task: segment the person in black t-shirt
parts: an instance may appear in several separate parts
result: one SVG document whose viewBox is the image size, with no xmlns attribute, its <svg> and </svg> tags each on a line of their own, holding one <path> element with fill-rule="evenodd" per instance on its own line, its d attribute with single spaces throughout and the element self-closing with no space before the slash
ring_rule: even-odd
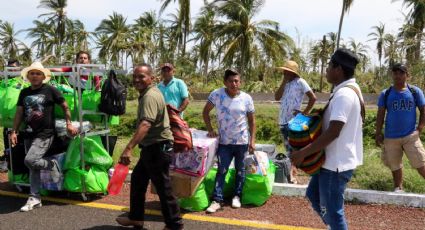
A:
<svg viewBox="0 0 425 230">
<path fill-rule="evenodd" d="M 77 129 L 72 126 L 71 119 L 71 115 L 68 106 L 61 93 L 55 88 L 46 84 L 50 79 L 51 72 L 42 66 L 41 62 L 34 62 L 31 66 L 22 70 L 21 74 L 23 78 L 31 83 L 31 86 L 22 90 L 19 96 L 17 104 L 17 108 L 14 120 L 13 129 L 10 136 L 12 146 L 17 145 L 17 132 L 23 120 L 29 131 L 29 139 L 25 139 L 25 145 L 28 150 L 24 161 L 25 165 L 30 169 L 30 196 L 26 204 L 19 210 L 24 211 L 29 211 L 37 207 L 41 207 L 40 192 L 39 193 L 40 183 L 40 169 L 51 170 L 51 174 L 54 181 L 58 181 L 60 177 L 58 162 L 54 160 L 46 160 L 43 157 L 50 147 L 52 143 L 55 132 L 54 104 L 59 104 L 62 108 L 65 114 L 66 124 L 68 133 L 74 137 L 77 133 Z"/>
</svg>

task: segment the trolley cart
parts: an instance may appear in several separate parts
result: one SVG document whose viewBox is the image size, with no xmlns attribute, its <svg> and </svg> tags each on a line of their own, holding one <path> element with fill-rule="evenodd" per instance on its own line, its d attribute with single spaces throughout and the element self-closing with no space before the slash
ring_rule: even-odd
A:
<svg viewBox="0 0 425 230">
<path fill-rule="evenodd" d="M 106 136 L 106 149 L 109 153 L 109 136 L 110 130 L 108 124 L 109 117 L 106 113 L 83 110 L 82 87 L 75 87 L 77 96 L 76 104 L 74 108 L 76 108 L 78 114 L 78 118 L 80 123 L 80 127 L 84 126 L 83 125 L 83 119 L 84 115 L 88 114 L 95 115 L 99 115 L 104 117 L 103 122 L 103 127 L 97 130 L 85 132 L 81 132 L 79 135 L 81 140 L 80 143 L 80 149 L 81 169 L 85 169 L 86 164 L 84 158 L 84 150 L 83 141 L 85 137 L 97 135 L 102 135 Z M 105 79 L 106 75 L 105 65 L 93 64 L 77 64 L 74 68 L 77 82 L 76 86 L 82 86 L 81 76 L 88 75 L 92 75 L 99 76 Z M 87 193 L 84 176 L 81 176 L 81 180 L 82 188 L 81 197 L 83 201 L 89 201 L 86 195 Z M 90 82 L 93 84 L 86 86 L 89 87 L 94 87 L 93 82 Z"/>
</svg>

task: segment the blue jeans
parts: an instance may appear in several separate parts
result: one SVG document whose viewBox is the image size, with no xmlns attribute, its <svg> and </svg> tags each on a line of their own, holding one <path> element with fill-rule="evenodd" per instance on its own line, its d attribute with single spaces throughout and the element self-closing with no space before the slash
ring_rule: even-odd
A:
<svg viewBox="0 0 425 230">
<path fill-rule="evenodd" d="M 44 169 L 45 170 L 51 170 L 54 166 L 53 160 L 47 160 L 43 158 L 43 157 L 49 149 L 53 141 L 54 136 L 44 139 L 39 138 L 31 139 L 25 139 L 25 147 L 27 152 L 24 160 L 24 164 L 29 168 L 30 176 L 30 196 L 40 198 L 40 189 L 41 183 L 40 174 L 40 170 Z"/>
<path fill-rule="evenodd" d="M 344 191 L 353 174 L 353 170 L 350 170 L 342 172 L 336 172 L 321 168 L 319 173 L 313 176 L 312 176 L 306 192 L 306 196 L 310 201 L 314 210 L 319 214 L 325 224 L 330 226 L 332 230 L 344 230 L 348 228 L 344 214 Z"/>
<path fill-rule="evenodd" d="M 244 159 L 247 153 L 248 149 L 248 145 L 224 145 L 220 144 L 217 151 L 218 161 L 218 168 L 216 176 L 215 186 L 213 196 L 213 200 L 220 203 L 224 201 L 223 192 L 225 177 L 234 156 L 235 159 L 236 178 L 235 191 L 235 196 L 241 197 L 242 193 L 243 186 L 245 178 L 245 170 Z"/>
<path fill-rule="evenodd" d="M 288 129 L 288 124 L 284 124 L 286 125 L 281 125 L 280 127 L 280 131 L 283 137 L 283 144 L 287 153 L 290 153 L 291 151 L 291 145 L 290 147 L 288 138 L 289 136 L 288 132 L 289 128 Z"/>
</svg>

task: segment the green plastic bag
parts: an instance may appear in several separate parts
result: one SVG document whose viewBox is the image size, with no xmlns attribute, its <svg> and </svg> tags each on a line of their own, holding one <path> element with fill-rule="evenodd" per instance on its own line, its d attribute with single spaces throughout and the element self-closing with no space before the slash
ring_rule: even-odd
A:
<svg viewBox="0 0 425 230">
<path fill-rule="evenodd" d="M 6 92 L 6 88 L 5 81 L 2 81 L 0 84 L 0 109 L 4 108 L 3 107 L 4 100 Z M 0 126 L 3 126 L 3 114 L 0 110 Z"/>
<path fill-rule="evenodd" d="M 13 78 L 15 79 L 10 79 L 6 88 L 5 89 L 4 96 L 0 98 L 1 101 L 2 99 L 1 107 L 0 109 L 2 126 L 5 127 L 9 128 L 13 127 L 13 121 L 15 116 L 17 105 L 18 98 L 21 91 L 25 86 L 23 82 L 21 80 L 17 79 Z"/>
<path fill-rule="evenodd" d="M 49 83 L 59 90 L 62 94 L 66 102 L 71 113 L 71 119 L 73 120 L 76 118 L 74 110 L 75 109 L 74 96 L 75 91 L 74 90 L 69 84 L 67 80 L 64 76 L 61 75 L 55 76 L 52 74 L 52 79 Z M 61 119 L 65 118 L 64 113 L 61 107 L 61 106 L 56 104 L 55 107 L 55 117 Z"/>
<path fill-rule="evenodd" d="M 192 197 L 186 198 L 182 198 L 178 200 L 180 207 L 187 210 L 192 211 L 202 211 L 206 209 L 209 205 L 209 201 L 207 193 L 205 189 L 205 187 L 204 183 L 201 183 L 198 187 L 195 193 Z"/>
<path fill-rule="evenodd" d="M 275 168 L 274 164 L 270 161 L 269 169 L 268 167 L 267 172 L 267 176 L 263 176 L 256 174 L 246 174 L 245 181 L 242 193 L 241 204 L 248 204 L 256 206 L 261 206 L 268 200 L 271 195 L 274 182 L 275 172 Z M 235 181 L 235 169 L 229 169 L 229 170 L 226 176 L 225 181 L 223 192 L 223 196 L 226 198 L 230 198 L 234 195 Z M 212 168 L 204 179 L 205 187 L 208 197 L 212 197 L 213 190 L 215 185 L 215 177 L 217 170 L 216 168 Z"/>
<path fill-rule="evenodd" d="M 100 136 L 94 136 L 90 137 L 85 137 L 83 143 L 85 164 L 92 166 L 96 166 L 106 171 L 112 166 L 113 162 L 112 158 L 103 146 Z M 81 163 L 80 152 L 80 138 L 78 137 L 73 139 L 69 145 L 67 151 L 65 161 L 63 166 L 65 170 L 70 169 L 80 168 Z"/>
<path fill-rule="evenodd" d="M 109 118 L 109 125 L 119 125 L 120 123 L 120 121 L 119 116 L 114 116 L 116 115 L 112 116 Z"/>
<path fill-rule="evenodd" d="M 223 196 L 226 198 L 232 197 L 234 193 L 235 177 L 235 171 L 234 169 L 230 169 L 226 175 L 224 185 L 223 192 Z M 212 197 L 215 185 L 215 181 L 217 170 L 217 168 L 211 168 L 208 173 L 204 179 L 206 193 L 207 193 L 208 197 Z"/>
<path fill-rule="evenodd" d="M 69 93 L 62 93 L 63 96 L 66 102 L 71 113 L 71 119 L 74 120 L 75 120 L 75 112 L 73 112 L 74 110 L 74 95 Z M 64 119 L 65 117 L 63 110 L 61 106 L 57 104 L 55 104 L 55 111 L 54 109 L 55 114 L 55 118 L 60 119 Z"/>
<path fill-rule="evenodd" d="M 65 171 L 64 182 L 64 189 L 71 192 L 82 192 L 82 182 L 83 178 L 86 188 L 86 192 L 93 193 L 106 193 L 109 180 L 107 172 L 102 169 L 95 166 L 91 166 L 89 171 L 83 170 L 76 168 Z"/>
<path fill-rule="evenodd" d="M 275 172 L 275 165 L 270 161 L 269 169 L 268 167 L 267 172 L 267 176 L 263 176 L 256 174 L 246 174 L 246 177 L 243 189 L 241 201 L 242 204 L 250 204 L 256 206 L 260 206 L 264 204 L 269 198 L 271 196 L 274 182 Z"/>
<path fill-rule="evenodd" d="M 98 91 L 93 88 L 95 87 L 92 87 L 85 90 L 82 95 L 82 106 L 83 110 L 93 111 L 95 112 L 99 112 L 98 107 L 100 103 L 101 96 L 101 92 Z M 102 117 L 104 116 L 92 114 L 87 114 L 83 116 L 84 121 L 85 120 L 98 123 L 102 122 Z M 88 86 L 92 86 L 92 84 L 94 76 L 90 74 L 87 81 L 86 85 Z"/>
<path fill-rule="evenodd" d="M 25 173 L 26 174 L 15 174 L 15 175 L 10 171 L 8 171 L 8 181 L 11 183 L 16 183 L 29 184 L 29 174 Z"/>
</svg>

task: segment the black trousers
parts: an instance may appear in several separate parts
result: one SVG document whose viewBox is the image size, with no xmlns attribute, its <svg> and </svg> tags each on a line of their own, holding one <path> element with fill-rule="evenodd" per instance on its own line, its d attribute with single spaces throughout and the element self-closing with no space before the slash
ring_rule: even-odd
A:
<svg viewBox="0 0 425 230">
<path fill-rule="evenodd" d="M 176 197 L 172 195 L 172 190 L 170 182 L 169 169 L 173 152 L 173 143 L 169 141 L 165 141 L 151 145 L 142 148 L 141 156 L 137 164 L 133 170 L 131 178 L 130 205 L 130 209 L 129 218 L 132 220 L 142 221 L 144 220 L 146 192 L 150 179 L 155 187 L 160 200 L 162 214 L 164 218 L 166 226 L 171 229 L 181 229 L 183 226 L 182 219 L 180 215 L 180 211 Z"/>
</svg>

